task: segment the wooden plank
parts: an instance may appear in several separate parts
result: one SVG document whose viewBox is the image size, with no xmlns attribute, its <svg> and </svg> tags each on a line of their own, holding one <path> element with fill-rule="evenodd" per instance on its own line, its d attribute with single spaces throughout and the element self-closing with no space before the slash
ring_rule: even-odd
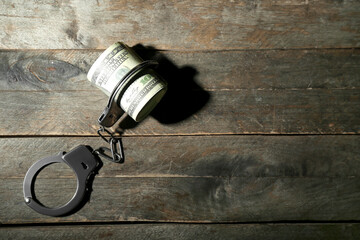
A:
<svg viewBox="0 0 360 240">
<path fill-rule="evenodd" d="M 187 94 L 183 101 L 173 97 L 179 95 L 169 95 L 165 97 L 151 116 L 137 126 L 133 121 L 122 124 L 126 129 L 125 135 L 171 135 L 226 134 L 360 134 L 360 108 L 360 89 L 341 89 L 333 90 L 314 89 L 310 90 L 246 90 L 201 92 L 193 91 Z M 100 91 L 90 93 L 86 91 L 47 92 L 27 91 L 22 93 L 10 91 L 5 91 L 0 96 L 0 135 L 95 135 L 98 128 L 97 119 L 107 102 L 107 97 Z"/>
<path fill-rule="evenodd" d="M 259 51 L 210 51 L 192 52 L 158 51 L 138 45 L 135 50 L 145 59 L 155 59 L 161 62 L 157 70 L 175 89 L 179 88 L 183 91 L 202 88 L 207 90 L 268 89 L 307 89 L 311 88 L 332 89 L 350 89 L 360 87 L 359 75 L 360 55 L 360 49 L 314 50 L 293 50 L 281 51 L 277 50 Z M 0 51 L 0 91 L 7 90 L 53 91 L 76 90 L 94 90 L 93 86 L 86 80 L 86 74 L 92 64 L 102 51 L 94 50 L 39 50 L 37 51 Z"/>
<path fill-rule="evenodd" d="M 112 225 L 68 226 L 10 227 L 0 228 L 0 235 L 6 239 L 20 239 L 31 238 L 38 239 L 44 237 L 63 240 L 68 239 L 132 239 L 136 240 L 141 239 L 238 239 L 290 239 L 307 239 L 322 240 L 343 239 L 356 240 L 360 233 L 360 228 L 359 224 L 353 224 L 350 223 L 346 224 L 200 224 L 156 224 Z"/>
<path fill-rule="evenodd" d="M 97 177 L 201 177 L 247 177 L 251 178 L 274 177 L 280 178 L 285 177 L 343 178 L 354 177 L 360 177 L 360 136 L 354 136 L 193 136 L 171 137 L 125 137 L 123 141 L 126 159 L 124 164 L 115 164 L 104 160 L 104 164 Z M 37 160 L 56 154 L 61 151 L 69 151 L 76 146 L 82 144 L 89 145 L 95 148 L 107 145 L 100 138 L 88 137 L 53 137 L 49 138 L 0 138 L 1 166 L 4 171 L 0 171 L 0 178 L 4 179 L 11 178 L 23 178 L 29 167 Z M 72 171 L 60 163 L 56 168 L 48 167 L 40 177 L 47 178 L 62 178 L 74 176 Z"/>
<path fill-rule="evenodd" d="M 294 0 L 288 1 L 271 1 L 265 0 L 257 2 L 243 0 L 239 1 L 218 1 L 210 3 L 204 0 L 200 1 L 185 1 L 167 2 L 151 0 L 146 3 L 142 1 L 111 1 L 107 2 L 97 1 L 86 2 L 75 0 L 67 2 L 55 3 L 51 1 L 44 1 L 40 2 L 33 0 L 25 2 L 19 0 L 3 3 L 0 8 L 0 19 L 4 30 L 0 34 L 0 47 L 4 49 L 25 48 L 29 49 L 38 48 L 50 49 L 105 48 L 114 42 L 120 40 L 127 42 L 132 45 L 140 42 L 161 49 L 235 49 L 312 48 L 332 48 L 359 47 L 360 3 L 356 1 L 343 1 L 330 4 L 325 0 L 313 1 Z"/>
<path fill-rule="evenodd" d="M 124 138 L 127 160 L 123 165 L 106 162 L 95 179 L 91 199 L 78 213 L 64 218 L 53 218 L 40 215 L 26 206 L 22 199 L 22 181 L 28 167 L 38 159 L 71 148 L 80 143 L 95 145 L 101 143 L 93 138 L 57 138 L 1 139 L 1 151 L 4 155 L 2 165 L 0 180 L 0 223 L 7 224 L 60 222 L 139 221 L 211 222 L 302 221 L 339 221 L 360 220 L 360 211 L 359 150 L 359 136 L 212 136 L 210 137 L 170 137 Z M 72 196 L 76 188 L 76 182 L 70 167 L 51 165 L 39 174 L 35 187 L 35 191 L 39 199 L 48 206 L 56 206 L 66 203 Z"/>
<path fill-rule="evenodd" d="M 0 223 L 5 224 L 67 222 L 153 221 L 166 222 L 247 222 L 270 221 L 339 221 L 360 220 L 360 182 L 358 177 L 345 178 L 305 177 L 269 177 L 265 178 L 243 177 L 117 177 L 113 178 L 95 178 L 92 188 L 91 200 L 81 210 L 74 214 L 63 218 L 54 218 L 41 215 L 28 208 L 23 200 L 22 183 L 23 179 L 12 178 L 0 179 L 0 203 Z M 47 206 L 58 206 L 66 203 L 69 199 L 68 193 L 75 193 L 74 184 L 68 179 L 43 179 L 38 179 L 37 184 L 42 188 L 35 190 L 37 195 L 41 196 L 40 201 Z"/>
<path fill-rule="evenodd" d="M 161 60 L 162 64 L 159 70 L 169 81 L 169 92 L 154 115 L 155 119 L 149 119 L 141 124 L 143 128 L 133 128 L 126 131 L 127 135 L 150 134 L 198 134 L 219 133 L 224 134 L 281 133 L 359 133 L 359 111 L 357 107 L 359 100 L 359 50 L 285 51 L 236 51 L 214 52 L 164 52 L 139 50 L 142 55 Z M 1 53 L 3 64 L 0 70 L 1 104 L 1 124 L 0 131 L 2 135 L 59 135 L 71 135 L 76 134 L 93 135 L 97 125 L 96 121 L 107 101 L 107 97 L 100 91 L 88 83 L 84 73 L 99 54 L 99 51 L 6 51 Z M 198 68 L 200 82 L 193 76 Z M 187 98 L 179 101 L 183 95 Z M 186 62 L 192 66 L 187 68 Z M 185 78 L 189 81 L 183 84 Z M 136 126 L 130 122 L 130 127 Z M 172 79 L 173 74 L 178 77 Z"/>
</svg>

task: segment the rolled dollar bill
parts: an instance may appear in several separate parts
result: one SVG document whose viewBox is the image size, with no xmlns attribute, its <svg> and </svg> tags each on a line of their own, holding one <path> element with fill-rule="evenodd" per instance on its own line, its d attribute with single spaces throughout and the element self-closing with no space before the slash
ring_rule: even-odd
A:
<svg viewBox="0 0 360 240">
<path fill-rule="evenodd" d="M 94 63 L 90 69 L 87 75 L 88 80 L 103 91 L 109 97 L 116 86 L 129 71 L 144 61 L 129 47 L 125 43 L 117 42 L 105 50 Z M 163 97 L 167 89 L 167 84 L 153 69 L 147 69 L 144 73 L 129 85 L 125 84 L 123 85 L 128 86 L 123 95 L 119 97 L 117 104 L 133 119 L 138 122 L 143 120 L 155 107 Z"/>
</svg>

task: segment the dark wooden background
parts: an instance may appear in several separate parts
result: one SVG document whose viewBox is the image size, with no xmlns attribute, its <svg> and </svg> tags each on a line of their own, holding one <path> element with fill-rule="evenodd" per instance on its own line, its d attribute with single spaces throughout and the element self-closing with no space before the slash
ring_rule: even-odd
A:
<svg viewBox="0 0 360 240">
<path fill-rule="evenodd" d="M 0 6 L 0 151 L 0 239 L 35 239 L 44 238 L 67 239 L 97 238 L 114 239 L 268 239 L 360 239 L 360 225 L 360 2 L 347 0 L 201 1 L 53 1 L 3 1 Z M 94 181 L 90 201 L 76 214 L 62 218 L 46 217 L 35 212 L 25 205 L 22 190 L 22 181 L 27 170 L 35 161 L 61 151 L 68 151 L 79 144 L 88 144 L 94 147 L 105 145 L 96 135 L 97 119 L 108 98 L 86 80 L 86 74 L 91 65 L 103 50 L 116 41 L 122 41 L 135 48 L 144 58 L 160 60 L 159 71 L 169 83 L 169 93 L 149 118 L 139 124 L 127 122 L 123 140 L 127 160 L 121 165 L 105 161 Z M 76 186 L 74 174 L 70 168 L 56 163 L 42 171 L 38 178 L 35 192 L 48 207 L 63 204 L 72 197 Z"/>
</svg>

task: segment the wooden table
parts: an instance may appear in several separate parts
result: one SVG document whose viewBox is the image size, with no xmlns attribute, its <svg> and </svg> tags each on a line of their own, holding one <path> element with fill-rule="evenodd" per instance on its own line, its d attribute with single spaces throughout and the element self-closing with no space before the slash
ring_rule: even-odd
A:
<svg viewBox="0 0 360 240">
<path fill-rule="evenodd" d="M 117 1 L 6 1 L 0 5 L 0 56 L 0 149 L 1 153 L 0 188 L 0 239 L 39 239 L 44 238 L 67 239 L 163 239 L 360 239 L 360 50 L 360 1 L 295 0 L 283 1 Z M 90 201 L 76 214 L 61 218 L 43 216 L 28 208 L 23 199 L 22 184 L 25 173 L 32 164 L 43 157 L 70 150 L 81 143 L 96 148 L 105 144 L 96 134 L 98 117 L 108 98 L 86 80 L 86 74 L 92 64 L 103 50 L 116 41 L 122 41 L 135 48 L 145 59 L 156 59 L 160 61 L 159 71 L 169 83 L 169 91 L 152 115 L 139 124 L 127 120 L 123 141 L 126 157 L 124 165 L 105 161 L 94 181 Z M 40 200 L 50 207 L 63 204 L 72 197 L 76 186 L 74 172 L 63 164 L 53 164 L 39 174 L 35 191 Z"/>
</svg>

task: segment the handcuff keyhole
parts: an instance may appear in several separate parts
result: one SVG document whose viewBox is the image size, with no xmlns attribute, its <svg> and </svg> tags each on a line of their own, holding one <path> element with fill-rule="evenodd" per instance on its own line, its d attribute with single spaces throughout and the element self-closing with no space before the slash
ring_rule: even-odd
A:
<svg viewBox="0 0 360 240">
<path fill-rule="evenodd" d="M 81 162 L 81 164 L 84 169 L 88 169 L 88 165 L 83 162 Z"/>
</svg>

